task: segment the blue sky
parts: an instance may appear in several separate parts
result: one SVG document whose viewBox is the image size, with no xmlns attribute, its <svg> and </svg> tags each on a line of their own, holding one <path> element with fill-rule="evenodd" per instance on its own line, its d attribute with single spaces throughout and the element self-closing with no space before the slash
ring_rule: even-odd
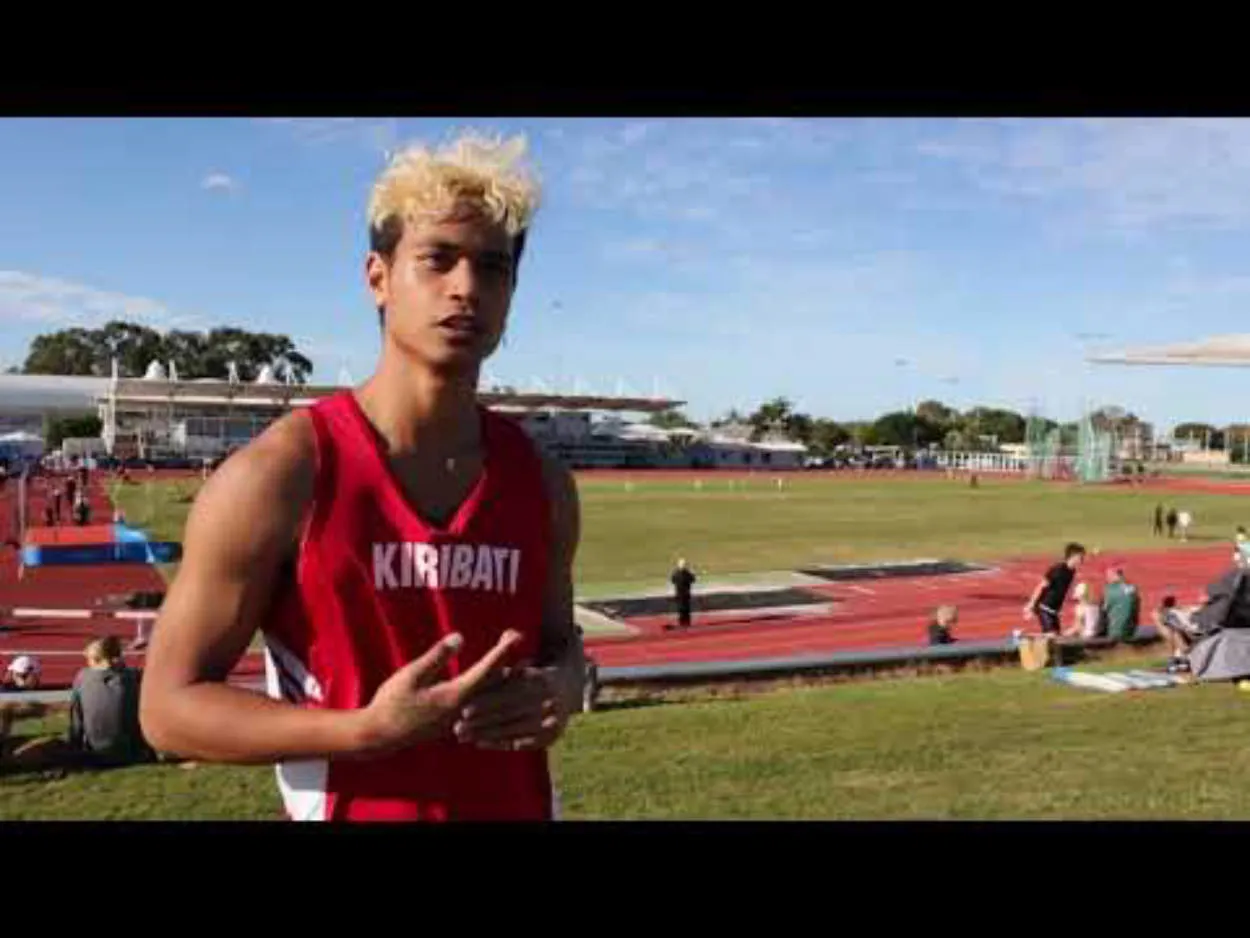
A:
<svg viewBox="0 0 1250 938">
<path fill-rule="evenodd" d="M 783 394 L 811 413 L 841 419 L 866 418 L 932 396 L 962 408 L 982 402 L 1072 419 L 1086 400 L 1122 404 L 1162 426 L 1193 418 L 1222 423 L 1249 418 L 1246 370 L 1098 368 L 1082 364 L 1082 344 L 1111 348 L 1250 331 L 1250 120 L 895 120 L 843 119 L 509 120 L 360 119 L 2 120 L 0 130 L 0 364 L 20 363 L 30 338 L 42 331 L 121 317 L 164 327 L 202 328 L 231 323 L 291 334 L 317 364 L 316 379 L 365 378 L 377 353 L 376 319 L 363 286 L 364 204 L 386 148 L 467 126 L 527 134 L 546 192 L 524 262 L 507 345 L 486 367 L 500 382 L 606 392 L 660 392 L 689 401 L 689 413 L 703 419 Z"/>
</svg>

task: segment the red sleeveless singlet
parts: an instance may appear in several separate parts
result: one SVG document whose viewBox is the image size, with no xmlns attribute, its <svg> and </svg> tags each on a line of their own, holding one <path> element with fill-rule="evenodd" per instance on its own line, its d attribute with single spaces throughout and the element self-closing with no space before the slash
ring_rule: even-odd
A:
<svg viewBox="0 0 1250 938">
<path fill-rule="evenodd" d="M 481 658 L 509 627 L 523 636 L 509 661 L 537 659 L 549 559 L 550 513 L 541 464 L 533 442 L 515 422 L 480 407 L 484 460 L 477 484 L 444 528 L 425 521 L 410 505 L 388 463 L 384 445 L 349 390 L 318 402 L 310 408 L 317 444 L 316 484 L 292 585 L 279 596 L 264 629 L 268 694 L 303 706 L 340 709 L 363 708 L 383 681 L 450 632 L 460 632 L 465 642 L 447 670 L 452 676 Z M 448 736 L 375 758 L 288 761 L 276 767 L 287 814 L 301 820 L 544 820 L 552 818 L 552 791 L 546 754 L 484 751 L 457 741 Z"/>
</svg>

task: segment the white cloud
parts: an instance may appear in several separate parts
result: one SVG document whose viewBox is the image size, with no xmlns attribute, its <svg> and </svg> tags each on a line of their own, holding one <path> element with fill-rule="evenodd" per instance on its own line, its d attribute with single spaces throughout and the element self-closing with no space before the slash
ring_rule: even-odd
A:
<svg viewBox="0 0 1250 938">
<path fill-rule="evenodd" d="M 0 271 L 0 323 L 15 323 L 26 322 L 58 327 L 79 326 L 90 328 L 99 326 L 112 319 L 138 322 L 163 331 L 175 328 L 203 328 L 201 317 L 176 313 L 156 300 L 97 289 L 89 286 L 49 277 L 17 271 Z"/>
<path fill-rule="evenodd" d="M 1003 197 L 1058 203 L 1077 216 L 1123 233 L 1180 228 L 1242 228 L 1250 225 L 1250 121 L 1198 119 L 1083 119 L 1016 123 L 958 124 L 949 135 L 924 141 L 917 148 L 920 155 L 952 165 L 975 186 Z"/>
<path fill-rule="evenodd" d="M 396 148 L 398 141 L 398 125 L 396 119 L 388 118 L 265 118 L 256 120 L 259 124 L 286 129 L 299 143 L 311 146 L 319 146 L 334 143 L 353 143 L 386 155 Z"/>
<path fill-rule="evenodd" d="M 214 190 L 220 190 L 228 192 L 235 192 L 239 190 L 240 184 L 233 178 L 226 174 L 218 172 L 213 172 L 204 177 L 201 183 L 201 188 L 211 191 Z"/>
</svg>

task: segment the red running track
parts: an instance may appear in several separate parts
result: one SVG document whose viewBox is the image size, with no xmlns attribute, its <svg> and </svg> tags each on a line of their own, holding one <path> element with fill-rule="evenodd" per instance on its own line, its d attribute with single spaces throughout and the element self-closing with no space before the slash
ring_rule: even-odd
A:
<svg viewBox="0 0 1250 938">
<path fill-rule="evenodd" d="M 936 605 L 954 603 L 961 613 L 955 635 L 966 641 L 1003 639 L 1023 623 L 1022 607 L 1044 570 L 1057 558 L 1047 556 L 1009 560 L 990 571 L 951 575 L 867 580 L 810 587 L 835 601 L 829 613 L 768 615 L 766 611 L 754 610 L 696 617 L 694 627 L 684 632 L 664 632 L 668 617 L 627 618 L 626 622 L 640 631 L 630 638 L 592 637 L 587 641 L 597 662 L 603 667 L 617 667 L 752 659 L 911 647 L 926 643 L 925 628 Z M 1089 560 L 1077 578 L 1104 585 L 1106 568 L 1123 564 L 1129 580 L 1143 590 L 1143 624 L 1162 597 L 1172 592 L 1182 604 L 1193 602 L 1200 590 L 1229 569 L 1232 545 L 1106 554 Z"/>
<path fill-rule="evenodd" d="M 129 564 L 90 566 L 42 566 L 25 569 L 23 578 L 18 580 L 18 553 L 9 546 L 0 550 L 0 625 L 7 627 L 0 634 L 0 660 L 6 666 L 17 653 L 35 654 L 40 659 L 44 689 L 66 688 L 83 664 L 82 651 L 91 640 L 112 633 L 127 641 L 135 635 L 136 624 L 130 620 L 76 619 L 62 617 L 14 618 L 3 612 L 17 608 L 92 610 L 116 609 L 118 598 L 134 592 L 163 590 L 166 584 L 158 571 L 149 565 Z M 106 478 L 95 472 L 88 488 L 93 523 L 111 521 L 114 508 L 105 489 Z M 16 536 L 13 525 L 16 482 L 9 480 L 0 496 L 0 532 L 5 540 Z M 44 505 L 49 496 L 48 479 L 39 476 L 30 483 L 28 523 L 42 524 Z M 252 680 L 264 673 L 261 655 L 253 653 L 246 657 L 235 674 L 242 680 Z M 143 653 L 129 653 L 130 663 L 142 666 Z M 132 473 L 140 481 L 143 471 Z"/>
<path fill-rule="evenodd" d="M 607 667 L 734 660 L 915 646 L 922 643 L 928 618 L 937 604 L 954 603 L 961 609 L 956 634 L 965 640 L 1001 640 L 1022 623 L 1021 606 L 1052 557 L 1010 559 L 989 572 L 829 584 L 811 588 L 835 603 L 828 613 L 775 614 L 753 610 L 697 617 L 694 629 L 679 633 L 663 632 L 664 618 L 651 617 L 627 620 L 639 633 L 629 638 L 592 638 L 588 641 L 599 664 Z M 0 553 L 0 610 L 16 607 L 95 609 L 105 607 L 116 594 L 165 588 L 158 571 L 146 566 L 44 567 L 28 570 L 24 580 L 16 581 L 16 552 L 7 549 Z M 1102 584 L 1106 567 L 1123 562 L 1131 580 L 1143 590 L 1144 620 L 1163 594 L 1174 592 L 1183 603 L 1227 569 L 1232 545 L 1178 548 L 1103 556 L 1089 561 L 1081 577 Z M 0 636 L 0 658 L 7 662 L 15 652 L 32 652 L 41 656 L 46 687 L 67 686 L 81 663 L 81 649 L 93 638 L 110 633 L 128 637 L 133 634 L 133 623 L 49 618 L 14 620 Z M 1210 480 L 1164 479 L 1145 483 L 1172 491 L 1247 491 L 1247 486 Z M 94 519 L 111 517 L 112 507 L 99 479 L 90 488 Z M 250 653 L 234 675 L 252 681 L 264 672 L 260 654 Z M 0 500 L 0 532 L 10 523 L 12 482 Z M 591 477 L 657 478 L 656 471 L 632 473 L 590 473 Z M 42 513 L 43 482 L 34 483 L 31 508 Z M 920 473 L 888 473 L 895 478 L 920 478 Z M 863 474 L 834 472 L 826 475 L 852 479 Z M 169 472 L 158 477 L 188 477 L 195 473 Z"/>
</svg>

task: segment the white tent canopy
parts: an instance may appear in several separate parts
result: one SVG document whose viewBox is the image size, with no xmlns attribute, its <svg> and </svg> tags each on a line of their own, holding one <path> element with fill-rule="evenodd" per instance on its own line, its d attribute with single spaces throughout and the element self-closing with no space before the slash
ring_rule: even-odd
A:
<svg viewBox="0 0 1250 938">
<path fill-rule="evenodd" d="M 1098 364 L 1205 366 L 1226 367 L 1250 367 L 1250 333 L 1215 337 L 1195 342 L 1135 348 L 1114 352 L 1089 355 L 1087 361 Z"/>
</svg>

